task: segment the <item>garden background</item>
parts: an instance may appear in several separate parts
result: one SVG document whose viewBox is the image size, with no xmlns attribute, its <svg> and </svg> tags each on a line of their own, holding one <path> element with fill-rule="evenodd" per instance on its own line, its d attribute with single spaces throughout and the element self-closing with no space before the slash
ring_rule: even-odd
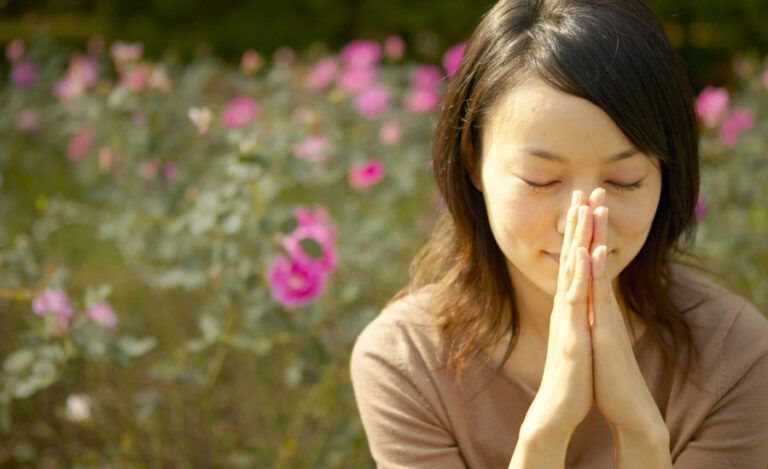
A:
<svg viewBox="0 0 768 469">
<path fill-rule="evenodd" d="M 356 336 L 407 278 L 408 263 L 427 236 L 440 206 L 428 168 L 429 141 L 442 91 L 461 57 L 463 43 L 491 3 L 462 0 L 429 1 L 285 0 L 278 2 L 175 0 L 0 0 L 0 109 L 0 464 L 39 467 L 373 467 L 355 405 L 348 374 L 349 352 Z M 719 275 L 716 281 L 751 299 L 760 310 L 768 313 L 768 157 L 768 27 L 768 12 L 762 0 L 731 1 L 649 1 L 662 18 L 671 41 L 683 57 L 694 81 L 702 130 L 702 189 L 697 212 L 699 223 L 693 250 Z"/>
</svg>

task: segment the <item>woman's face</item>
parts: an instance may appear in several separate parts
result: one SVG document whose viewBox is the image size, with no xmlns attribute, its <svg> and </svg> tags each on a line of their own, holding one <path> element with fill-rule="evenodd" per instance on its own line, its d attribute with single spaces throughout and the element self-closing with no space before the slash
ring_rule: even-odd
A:
<svg viewBox="0 0 768 469">
<path fill-rule="evenodd" d="M 530 78 L 507 92 L 489 115 L 484 129 L 480 181 L 475 177 L 473 182 L 483 193 L 492 232 L 506 259 L 516 289 L 534 286 L 552 296 L 556 293 L 559 256 L 564 236 L 566 216 L 573 190 L 582 190 L 587 197 L 598 186 L 606 190 L 605 206 L 609 209 L 608 226 L 608 273 L 614 280 L 640 250 L 648 234 L 658 205 L 661 188 L 661 175 L 657 160 L 638 152 L 606 113 L 588 101 L 556 90 L 537 78 Z"/>
</svg>

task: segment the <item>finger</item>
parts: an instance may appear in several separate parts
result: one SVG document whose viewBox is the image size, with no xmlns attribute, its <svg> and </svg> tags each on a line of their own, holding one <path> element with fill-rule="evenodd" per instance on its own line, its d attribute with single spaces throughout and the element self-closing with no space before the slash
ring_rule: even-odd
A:
<svg viewBox="0 0 768 469">
<path fill-rule="evenodd" d="M 593 255 L 595 250 L 598 246 L 603 245 L 607 247 L 608 243 L 607 236 L 608 216 L 609 212 L 607 207 L 601 206 L 594 210 L 594 232 L 591 245 Z"/>
<path fill-rule="evenodd" d="M 589 210 L 587 206 L 580 205 L 576 208 L 577 212 L 577 220 L 572 240 L 566 255 L 566 274 L 568 278 L 573 279 L 577 265 L 577 248 L 581 245 L 583 245 L 584 232 L 586 227 L 586 218 Z"/>
<path fill-rule="evenodd" d="M 607 249 L 605 245 L 598 245 L 595 249 L 591 256 L 592 272 L 592 301 L 590 302 L 589 315 L 590 326 L 593 327 L 600 321 L 600 313 L 607 310 L 610 305 L 609 292 L 612 292 L 610 281 L 607 275 Z"/>
<path fill-rule="evenodd" d="M 605 194 L 605 188 L 599 187 L 593 190 L 589 197 L 589 205 L 593 210 L 600 206 L 604 204 L 606 192 Z"/>
<path fill-rule="evenodd" d="M 570 285 L 569 271 L 570 265 L 568 261 L 572 242 L 578 221 L 577 203 L 579 198 L 578 191 L 574 191 L 569 209 L 567 213 L 566 222 L 566 226 L 564 238 L 560 253 L 558 284 L 562 285 L 563 291 L 567 291 Z"/>
<path fill-rule="evenodd" d="M 593 217 L 591 208 L 585 205 L 579 206 L 581 224 L 576 234 L 574 242 L 576 247 L 583 247 L 589 250 L 593 232 Z"/>
<path fill-rule="evenodd" d="M 566 295 L 566 299 L 572 314 L 571 319 L 578 321 L 581 314 L 581 321 L 584 321 L 584 307 L 587 303 L 589 287 L 588 283 L 590 276 L 590 257 L 586 248 L 580 246 L 576 249 L 574 257 L 576 262 L 573 281 Z"/>
</svg>

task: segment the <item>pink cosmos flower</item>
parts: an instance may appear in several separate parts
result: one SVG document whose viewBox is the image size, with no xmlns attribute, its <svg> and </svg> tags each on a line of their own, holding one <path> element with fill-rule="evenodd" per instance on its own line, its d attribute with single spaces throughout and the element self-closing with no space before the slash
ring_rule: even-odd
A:
<svg viewBox="0 0 768 469">
<path fill-rule="evenodd" d="M 176 180 L 178 172 L 176 164 L 172 163 L 167 163 L 163 168 L 163 174 L 167 182 L 172 182 Z"/>
<path fill-rule="evenodd" d="M 117 316 L 109 302 L 105 301 L 102 301 L 89 307 L 86 314 L 89 319 L 111 331 L 116 328 L 118 321 Z"/>
<path fill-rule="evenodd" d="M 699 221 L 704 218 L 707 212 L 707 205 L 703 195 L 699 194 L 695 208 L 695 220 Z"/>
<path fill-rule="evenodd" d="M 17 38 L 8 43 L 5 50 L 6 57 L 9 62 L 13 63 L 17 61 L 22 59 L 25 53 L 25 45 L 23 40 Z"/>
<path fill-rule="evenodd" d="M 377 74 L 376 68 L 368 66 L 363 67 L 357 67 L 345 68 L 338 79 L 337 86 L 343 91 L 351 93 L 356 93 L 364 89 L 370 85 L 375 81 Z"/>
<path fill-rule="evenodd" d="M 120 82 L 134 92 L 140 92 L 148 88 L 149 80 L 152 70 L 148 64 L 139 64 L 125 69 L 121 75 Z"/>
<path fill-rule="evenodd" d="M 34 313 L 38 315 L 53 314 L 56 318 L 59 325 L 62 329 L 66 328 L 69 322 L 75 316 L 75 311 L 71 305 L 68 296 L 62 290 L 47 288 L 35 296 L 32 302 L 32 308 Z"/>
<path fill-rule="evenodd" d="M 67 151 L 67 155 L 70 160 L 76 162 L 81 160 L 89 150 L 95 138 L 95 132 L 93 128 L 86 126 L 76 133 L 69 141 Z"/>
<path fill-rule="evenodd" d="M 445 54 L 442 61 L 443 68 L 449 77 L 453 76 L 453 75 L 458 68 L 463 57 L 466 47 L 466 42 L 463 42 L 448 49 Z"/>
<path fill-rule="evenodd" d="M 384 123 L 381 127 L 379 133 L 379 140 L 383 143 L 390 145 L 395 145 L 399 143 L 401 139 L 401 133 L 402 135 L 401 127 L 398 121 L 394 120 L 391 120 Z"/>
<path fill-rule="evenodd" d="M 390 95 L 389 91 L 383 86 L 375 83 L 359 93 L 354 101 L 354 108 L 360 115 L 367 119 L 374 119 L 383 113 L 389 105 Z"/>
<path fill-rule="evenodd" d="M 316 92 L 326 89 L 333 81 L 336 77 L 338 66 L 336 59 L 333 57 L 326 57 L 321 59 L 320 59 L 312 65 L 306 78 L 306 87 L 310 90 Z"/>
<path fill-rule="evenodd" d="M 97 83 L 98 77 L 98 66 L 96 60 L 90 57 L 77 56 L 71 61 L 66 73 L 54 86 L 54 95 L 61 101 L 68 101 L 78 97 L 84 93 L 86 89 L 93 87 Z"/>
<path fill-rule="evenodd" d="M 357 165 L 352 165 L 350 168 L 348 178 L 351 186 L 359 190 L 364 190 L 378 183 L 384 176 L 384 169 L 382 163 L 377 159 L 373 159 L 365 163 Z"/>
<path fill-rule="evenodd" d="M 437 89 L 440 85 L 442 77 L 442 72 L 438 67 L 431 65 L 422 65 L 416 67 L 411 74 L 411 83 L 414 88 L 423 89 Z"/>
<path fill-rule="evenodd" d="M 272 298 L 288 308 L 292 308 L 306 306 L 325 292 L 325 275 L 315 266 L 288 259 L 283 256 L 277 256 L 266 272 L 267 281 L 270 287 Z"/>
<path fill-rule="evenodd" d="M 244 127 L 248 125 L 261 114 L 261 109 L 253 98 L 246 96 L 239 96 L 230 100 L 227 104 L 223 113 L 222 120 L 224 126 L 231 129 Z"/>
<path fill-rule="evenodd" d="M 321 136 L 315 135 L 310 135 L 303 140 L 292 147 L 293 153 L 297 156 L 313 163 L 321 163 L 327 160 L 327 156 L 325 153 L 327 146 L 327 140 Z"/>
<path fill-rule="evenodd" d="M 358 39 L 352 41 L 342 48 L 340 54 L 341 60 L 349 67 L 371 67 L 376 65 L 379 61 L 381 57 L 381 46 L 376 42 L 368 40 L 362 40 Z"/>
<path fill-rule="evenodd" d="M 427 89 L 415 89 L 407 96 L 404 105 L 405 109 L 409 112 L 417 114 L 428 114 L 434 112 L 439 106 L 441 97 L 438 91 Z"/>
<path fill-rule="evenodd" d="M 330 223 L 330 219 L 327 209 L 321 206 L 317 206 L 313 210 L 299 205 L 295 210 L 297 225 L 296 229 L 290 234 L 281 236 L 280 240 L 284 248 L 291 258 L 303 264 L 313 266 L 319 271 L 325 274 L 329 273 L 337 266 L 337 251 L 335 245 L 337 231 Z M 304 252 L 300 242 L 304 239 L 311 239 L 318 243 L 322 249 L 322 254 L 316 259 Z"/>
<path fill-rule="evenodd" d="M 111 46 L 110 51 L 113 61 L 119 66 L 126 63 L 137 61 L 142 57 L 143 51 L 143 45 L 140 43 L 127 43 L 120 41 L 118 41 Z"/>
<path fill-rule="evenodd" d="M 37 68 L 31 61 L 22 59 L 14 63 L 14 64 L 10 73 L 10 81 L 22 88 L 30 88 L 37 82 L 39 73 Z"/>
<path fill-rule="evenodd" d="M 405 42 L 403 38 L 395 35 L 391 35 L 386 38 L 384 42 L 384 55 L 391 60 L 397 60 L 401 59 L 405 51 Z"/>
<path fill-rule="evenodd" d="M 695 109 L 696 113 L 706 126 L 710 128 L 716 127 L 725 116 L 730 106 L 730 97 L 728 91 L 724 88 L 718 88 L 710 86 L 703 89 L 696 99 L 695 104 Z"/>
<path fill-rule="evenodd" d="M 251 73 L 258 69 L 263 63 L 263 58 L 256 51 L 252 49 L 248 49 L 242 54 L 240 65 L 240 69 L 245 73 Z"/>
<path fill-rule="evenodd" d="M 754 118 L 751 112 L 745 108 L 736 108 L 730 114 L 720 128 L 719 135 L 720 140 L 728 147 L 735 147 L 740 133 L 751 129 L 754 124 Z"/>
<path fill-rule="evenodd" d="M 27 108 L 20 111 L 17 120 L 17 126 L 19 130 L 25 133 L 31 133 L 35 131 L 39 128 L 41 118 L 39 113 L 33 109 Z"/>
</svg>

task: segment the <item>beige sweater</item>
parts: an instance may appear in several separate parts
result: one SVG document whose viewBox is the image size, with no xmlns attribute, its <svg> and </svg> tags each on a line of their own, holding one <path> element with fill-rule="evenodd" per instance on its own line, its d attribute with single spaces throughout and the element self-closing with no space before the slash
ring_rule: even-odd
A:
<svg viewBox="0 0 768 469">
<path fill-rule="evenodd" d="M 352 351 L 350 368 L 355 397 L 373 457 L 380 468 L 474 468 L 507 468 L 515 448 L 519 428 L 536 393 L 521 381 L 494 374 L 492 365 L 478 360 L 469 368 L 464 392 L 452 380 L 444 361 L 436 323 L 426 308 L 423 294 L 401 299 L 385 308 L 359 335 Z M 662 355 L 646 332 L 634 345 L 636 358 L 670 432 L 670 450 L 674 467 L 680 469 L 768 469 L 768 321 L 749 301 L 722 288 L 687 268 L 673 265 L 674 277 L 694 288 L 696 293 L 675 289 L 672 298 L 679 307 L 691 306 L 702 293 L 707 302 L 685 314 L 696 344 L 702 352 L 702 373 L 698 376 L 699 388 L 677 375 L 668 383 L 661 379 Z M 615 468 L 610 430 L 598 410 L 594 407 L 574 432 L 567 451 L 566 468 Z"/>
</svg>

